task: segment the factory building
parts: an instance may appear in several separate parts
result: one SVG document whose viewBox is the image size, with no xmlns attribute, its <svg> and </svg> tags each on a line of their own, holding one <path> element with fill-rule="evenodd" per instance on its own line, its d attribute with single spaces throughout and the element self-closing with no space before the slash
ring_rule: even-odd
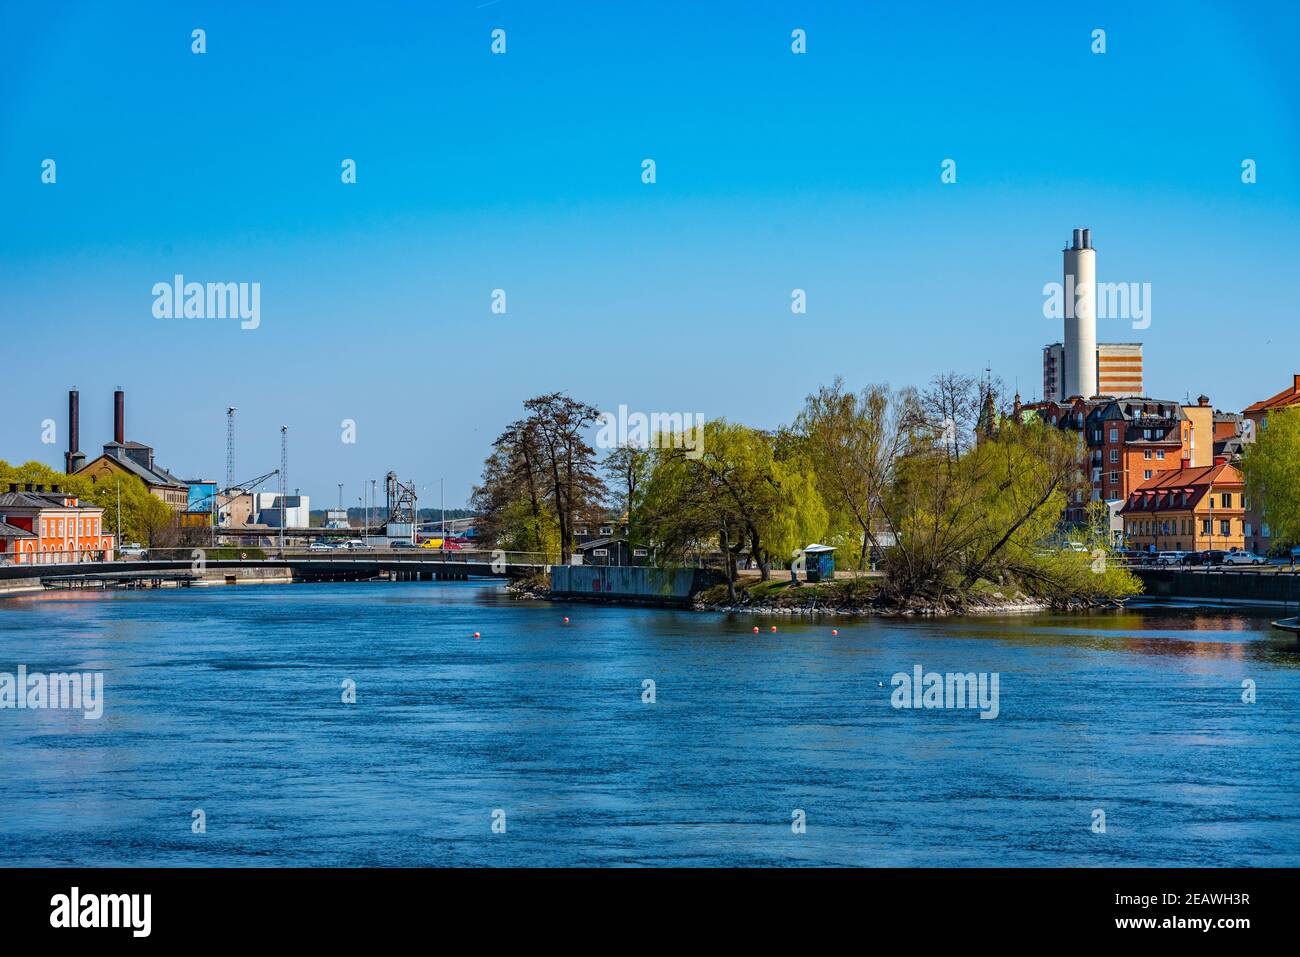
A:
<svg viewBox="0 0 1300 957">
<path fill-rule="evenodd" d="M 1143 394 L 1143 352 L 1141 343 L 1097 343 L 1095 304 L 1096 297 L 1095 254 L 1089 228 L 1075 228 L 1070 246 L 1063 249 L 1064 341 L 1049 344 L 1043 348 L 1043 401 L 1061 402 L 1074 397 L 1090 399 L 1096 396 L 1139 396 Z"/>
<path fill-rule="evenodd" d="M 69 392 L 69 450 L 65 457 L 68 473 L 88 477 L 94 484 L 103 481 L 111 482 L 115 477 L 127 475 L 139 478 L 150 492 L 178 512 L 187 509 L 189 492 L 187 483 L 155 462 L 153 449 L 145 444 L 125 441 L 124 416 L 124 392 L 118 389 L 114 394 L 114 439 L 103 446 L 102 454 L 88 463 L 79 449 L 79 396 L 77 390 Z"/>
<path fill-rule="evenodd" d="M 310 526 L 310 498 L 299 494 L 282 496 L 277 493 L 254 493 L 253 498 L 258 524 L 274 528 L 280 528 L 282 515 L 285 529 L 306 528 Z"/>
</svg>

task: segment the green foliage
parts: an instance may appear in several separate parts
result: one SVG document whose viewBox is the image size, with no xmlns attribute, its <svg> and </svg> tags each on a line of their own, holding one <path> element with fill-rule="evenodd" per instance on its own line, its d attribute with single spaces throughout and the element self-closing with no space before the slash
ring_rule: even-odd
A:
<svg viewBox="0 0 1300 957">
<path fill-rule="evenodd" d="M 660 448 L 654 451 L 651 471 L 642 489 L 637 518 L 638 526 L 649 530 L 661 555 L 670 560 L 683 560 L 691 553 L 706 548 L 724 549 L 734 558 L 746 547 L 766 573 L 770 564 L 786 564 L 796 551 L 825 533 L 829 519 L 807 459 L 797 446 L 780 447 L 775 437 L 754 429 L 717 419 L 704 425 L 702 453 L 674 447 Z"/>
<path fill-rule="evenodd" d="M 1272 539 L 1283 546 L 1300 543 L 1300 409 L 1291 408 L 1269 413 L 1267 428 L 1257 430 L 1255 443 L 1246 445 L 1241 466 L 1248 493 L 1256 509 L 1261 510 L 1264 520 L 1269 524 Z"/>
<path fill-rule="evenodd" d="M 1136 578 L 1103 556 L 1095 569 L 1092 553 L 1062 552 L 1049 547 L 1067 500 L 1079 479 L 1077 438 L 1038 422 L 1004 428 L 978 443 L 956 461 L 942 449 L 919 450 L 904 457 L 886 507 L 899 541 L 888 557 L 889 585 L 899 600 L 940 600 L 964 595 L 980 580 L 1001 584 L 1016 583 L 1036 597 L 1059 600 L 1119 597 L 1139 591 Z"/>
</svg>

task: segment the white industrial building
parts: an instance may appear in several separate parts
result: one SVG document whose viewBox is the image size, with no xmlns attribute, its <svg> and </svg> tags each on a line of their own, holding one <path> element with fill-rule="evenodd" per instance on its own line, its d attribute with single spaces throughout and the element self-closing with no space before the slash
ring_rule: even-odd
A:
<svg viewBox="0 0 1300 957">
<path fill-rule="evenodd" d="M 277 528 L 281 526 L 282 514 L 285 529 L 304 528 L 310 527 L 310 497 L 303 495 L 283 495 L 283 510 L 280 494 L 267 492 L 253 494 L 253 510 L 256 517 L 256 524 Z"/>
</svg>

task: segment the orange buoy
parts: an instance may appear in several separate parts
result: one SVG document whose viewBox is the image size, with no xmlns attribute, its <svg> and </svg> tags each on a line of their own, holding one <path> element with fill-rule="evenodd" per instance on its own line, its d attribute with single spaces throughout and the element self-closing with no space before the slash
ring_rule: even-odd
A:
<svg viewBox="0 0 1300 957">
<path fill-rule="evenodd" d="M 839 633 L 837 629 L 832 629 L 832 635 L 837 637 Z"/>
<path fill-rule="evenodd" d="M 773 626 L 771 626 L 770 630 L 773 634 L 777 632 L 777 628 L 774 624 Z"/>
<path fill-rule="evenodd" d="M 759 627 L 756 626 L 752 629 L 754 634 L 758 634 L 760 631 Z"/>
</svg>

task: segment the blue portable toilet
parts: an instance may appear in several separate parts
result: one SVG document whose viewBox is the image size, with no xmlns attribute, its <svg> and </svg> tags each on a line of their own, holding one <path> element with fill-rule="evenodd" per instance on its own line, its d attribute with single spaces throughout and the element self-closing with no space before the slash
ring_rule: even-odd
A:
<svg viewBox="0 0 1300 957">
<path fill-rule="evenodd" d="M 834 580 L 834 559 L 835 547 L 818 544 L 811 544 L 804 549 L 806 576 L 807 582 L 814 583 L 823 580 Z"/>
</svg>

